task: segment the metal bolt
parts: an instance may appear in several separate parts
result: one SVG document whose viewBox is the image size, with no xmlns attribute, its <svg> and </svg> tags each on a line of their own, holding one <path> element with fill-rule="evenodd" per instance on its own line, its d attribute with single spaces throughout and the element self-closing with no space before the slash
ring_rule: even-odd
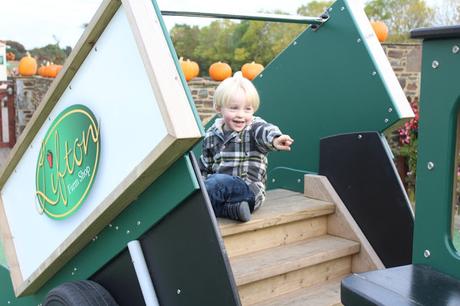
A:
<svg viewBox="0 0 460 306">
<path fill-rule="evenodd" d="M 346 10 L 344 9 L 346 8 L 342 6 L 340 9 L 342 11 Z"/>
<path fill-rule="evenodd" d="M 74 271 L 73 273 L 72 271 L 71 275 L 75 275 Z"/>
<path fill-rule="evenodd" d="M 120 228 L 117 226 L 116 225 L 115 230 L 118 230 Z"/>
<path fill-rule="evenodd" d="M 263 76 L 263 74 L 260 74 L 259 77 L 262 78 Z"/>
<path fill-rule="evenodd" d="M 372 72 L 372 76 L 374 76 L 378 73 L 375 71 L 374 71 Z"/>
<path fill-rule="evenodd" d="M 301 179 L 297 179 L 297 183 L 301 183 Z"/>
<path fill-rule="evenodd" d="M 297 41 L 294 41 L 293 44 L 294 46 L 297 45 Z"/>
<path fill-rule="evenodd" d="M 358 38 L 357 41 L 357 43 L 360 43 L 361 42 L 361 38 Z"/>
<path fill-rule="evenodd" d="M 276 179 L 274 177 L 272 180 L 272 183 L 276 182 Z"/>
<path fill-rule="evenodd" d="M 431 254 L 429 250 L 425 250 L 424 253 L 424 257 L 427 258 L 431 256 Z"/>
<path fill-rule="evenodd" d="M 179 289 L 177 289 L 177 293 L 178 295 L 181 294 L 181 290 Z"/>
<path fill-rule="evenodd" d="M 329 12 L 333 10 L 333 8 L 331 7 L 327 10 L 329 10 Z"/>
<path fill-rule="evenodd" d="M 107 225 L 109 226 L 110 229 L 112 226 L 112 224 Z"/>
<path fill-rule="evenodd" d="M 360 133 L 357 137 L 358 139 L 362 139 L 363 137 Z"/>
<path fill-rule="evenodd" d="M 434 163 L 430 161 L 430 162 L 427 163 L 427 166 L 428 170 L 432 170 L 434 167 Z"/>
<path fill-rule="evenodd" d="M 390 113 L 394 110 L 390 107 L 388 109 L 389 114 Z"/>
<path fill-rule="evenodd" d="M 452 53 L 456 54 L 460 51 L 460 47 L 458 45 L 454 45 L 452 48 Z"/>
<path fill-rule="evenodd" d="M 387 119 L 386 117 L 384 120 L 385 123 L 388 123 L 389 121 L 388 117 Z"/>
<path fill-rule="evenodd" d="M 74 267 L 74 271 L 77 271 L 78 270 L 77 267 Z"/>
<path fill-rule="evenodd" d="M 141 223 L 141 221 L 137 221 L 137 225 L 138 227 Z"/>
<path fill-rule="evenodd" d="M 126 233 L 127 234 L 129 235 L 130 234 L 130 230 L 127 230 Z"/>
<path fill-rule="evenodd" d="M 439 62 L 435 60 L 432 62 L 432 68 L 435 69 L 439 67 Z"/>
</svg>

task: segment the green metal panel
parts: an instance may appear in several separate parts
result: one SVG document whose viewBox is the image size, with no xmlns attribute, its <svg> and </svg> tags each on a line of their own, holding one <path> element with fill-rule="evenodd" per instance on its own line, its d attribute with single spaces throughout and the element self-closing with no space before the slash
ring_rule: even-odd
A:
<svg viewBox="0 0 460 306">
<path fill-rule="evenodd" d="M 175 162 L 168 170 L 140 195 L 138 199 L 132 203 L 98 235 L 76 256 L 70 261 L 43 287 L 34 295 L 27 297 L 15 299 L 8 271 L 0 266 L 0 305 L 37 305 L 42 302 L 48 291 L 65 281 L 79 280 L 88 278 L 126 247 L 129 241 L 136 239 L 144 233 L 152 226 L 158 222 L 167 214 L 191 194 L 199 188 L 189 157 L 184 157 Z"/>
<path fill-rule="evenodd" d="M 302 191 L 304 184 L 298 183 L 299 173 L 310 171 L 317 172 L 319 163 L 319 141 L 322 137 L 351 132 L 366 131 L 382 131 L 397 123 L 403 118 L 413 117 L 413 113 L 361 6 L 355 1 L 338 0 L 329 10 L 330 19 L 315 31 L 309 28 L 294 40 L 287 49 L 274 59 L 254 81 L 260 93 L 261 107 L 257 114 L 266 120 L 278 125 L 284 133 L 291 135 L 295 140 L 291 152 L 278 152 L 270 154 L 269 188 L 281 187 Z M 297 171 L 286 172 L 286 167 Z"/>
<path fill-rule="evenodd" d="M 423 44 L 422 77 L 421 87 L 420 116 L 416 192 L 416 212 L 414 246 L 413 260 L 414 264 L 427 264 L 447 274 L 460 278 L 460 257 L 453 246 L 451 234 L 453 190 L 456 171 L 454 171 L 457 122 L 459 107 L 460 54 L 452 52 L 453 46 L 460 45 L 460 38 L 451 39 L 425 40 Z M 424 256 L 426 249 L 431 254 L 427 257 Z M 434 167 L 429 166 L 430 161 Z"/>
</svg>

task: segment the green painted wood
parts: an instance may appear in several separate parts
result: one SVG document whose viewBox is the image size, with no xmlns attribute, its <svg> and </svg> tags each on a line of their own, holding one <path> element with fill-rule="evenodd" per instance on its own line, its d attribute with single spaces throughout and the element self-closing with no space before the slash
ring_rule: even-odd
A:
<svg viewBox="0 0 460 306">
<path fill-rule="evenodd" d="M 140 195 L 138 199 L 132 203 L 98 235 L 75 257 L 70 261 L 43 287 L 33 296 L 15 299 L 9 275 L 4 268 L 0 266 L 0 305 L 37 305 L 42 302 L 48 291 L 66 281 L 87 279 L 126 247 L 127 243 L 132 240 L 137 239 L 178 205 L 198 188 L 198 183 L 190 161 L 188 157 L 183 157 L 174 163 L 168 170 Z"/>
<path fill-rule="evenodd" d="M 317 172 L 319 163 L 319 140 L 323 137 L 344 133 L 364 131 L 383 131 L 405 118 L 413 116 L 411 109 L 384 53 L 373 32 L 369 22 L 361 7 L 356 7 L 353 1 L 339 0 L 330 8 L 330 19 L 315 31 L 309 28 L 297 37 L 281 54 L 276 57 L 254 81 L 261 97 L 261 106 L 257 114 L 266 120 L 279 126 L 283 132 L 292 136 L 295 140 L 290 153 L 280 152 L 270 153 L 269 188 L 282 187 L 302 191 L 304 185 L 297 183 L 298 171 L 306 173 L 308 171 Z M 278 171 L 278 166 L 293 169 L 291 176 L 282 171 Z"/>
<path fill-rule="evenodd" d="M 421 87 L 420 114 L 416 192 L 416 213 L 414 243 L 413 260 L 414 264 L 427 264 L 447 274 L 460 278 L 460 257 L 453 244 L 451 235 L 452 209 L 454 179 L 456 179 L 456 171 L 454 170 L 457 123 L 457 119 L 459 111 L 460 91 L 459 83 L 460 75 L 460 54 L 452 52 L 454 45 L 459 45 L 460 34 L 457 38 L 428 40 L 423 41 L 422 76 Z M 431 253 L 429 257 L 424 257 L 425 249 Z M 434 60 L 440 65 L 436 68 L 432 68 Z M 430 170 L 428 166 L 429 161 L 435 166 Z"/>
</svg>

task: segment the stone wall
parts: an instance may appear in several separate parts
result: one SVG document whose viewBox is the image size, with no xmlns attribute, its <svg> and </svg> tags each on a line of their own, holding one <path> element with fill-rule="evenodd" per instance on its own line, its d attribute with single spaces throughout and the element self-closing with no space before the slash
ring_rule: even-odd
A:
<svg viewBox="0 0 460 306">
<path fill-rule="evenodd" d="M 418 101 L 420 93 L 421 62 L 421 55 L 422 51 L 421 48 L 421 44 L 383 44 L 383 47 L 389 61 L 398 79 L 401 86 L 410 102 L 414 101 Z"/>
<path fill-rule="evenodd" d="M 15 81 L 15 85 L 16 89 L 15 92 L 16 96 L 15 100 L 16 112 L 16 127 L 17 135 L 20 135 L 31 118 L 36 109 L 45 95 L 53 79 L 48 78 L 36 77 L 29 78 L 17 78 Z"/>
</svg>

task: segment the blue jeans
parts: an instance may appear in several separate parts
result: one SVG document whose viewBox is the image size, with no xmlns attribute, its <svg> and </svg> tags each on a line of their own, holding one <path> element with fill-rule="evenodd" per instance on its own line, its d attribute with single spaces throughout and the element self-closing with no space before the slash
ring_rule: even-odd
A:
<svg viewBox="0 0 460 306">
<path fill-rule="evenodd" d="M 228 203 L 235 203 L 243 201 L 247 201 L 248 202 L 251 213 L 253 212 L 255 203 L 255 196 L 248 186 L 241 178 L 225 174 L 212 174 L 204 182 L 215 214 L 218 218 L 222 216 L 222 207 Z"/>
</svg>

